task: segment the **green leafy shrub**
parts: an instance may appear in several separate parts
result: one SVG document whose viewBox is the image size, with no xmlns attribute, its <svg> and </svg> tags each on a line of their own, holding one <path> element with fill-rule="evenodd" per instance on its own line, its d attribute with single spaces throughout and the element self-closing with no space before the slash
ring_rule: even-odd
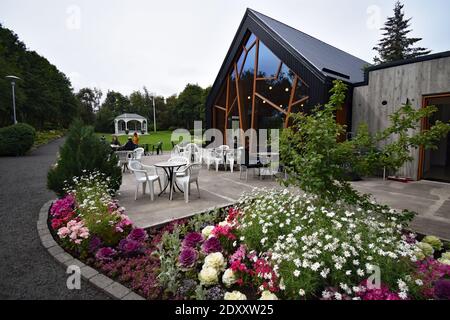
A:
<svg viewBox="0 0 450 320">
<path fill-rule="evenodd" d="M 108 188 L 113 192 L 117 191 L 120 187 L 122 178 L 120 169 L 118 166 L 118 158 L 111 151 L 108 145 L 104 143 L 96 136 L 92 127 L 83 125 L 80 121 L 76 121 L 70 129 L 65 143 L 60 150 L 60 156 L 56 166 L 49 171 L 47 179 L 47 185 L 49 189 L 54 191 L 60 196 L 65 195 L 64 188 L 70 186 L 73 177 L 82 176 L 87 173 L 98 172 L 104 174 L 108 178 Z"/>
<path fill-rule="evenodd" d="M 36 137 L 36 133 L 35 129 L 31 126 L 23 123 L 18 124 L 6 127 L 0 129 L 0 156 L 19 156 L 23 155 L 30 150 L 34 143 Z"/>
</svg>

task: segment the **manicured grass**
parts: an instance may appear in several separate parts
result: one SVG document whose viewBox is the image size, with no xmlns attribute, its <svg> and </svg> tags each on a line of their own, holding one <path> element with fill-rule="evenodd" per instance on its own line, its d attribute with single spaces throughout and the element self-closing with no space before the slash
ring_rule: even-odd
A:
<svg viewBox="0 0 450 320">
<path fill-rule="evenodd" d="M 36 148 L 42 145 L 44 145 L 56 139 L 60 138 L 65 135 L 66 130 L 49 130 L 47 131 L 37 131 L 36 134 L 36 138 L 34 143 L 33 148 Z"/>
<path fill-rule="evenodd" d="M 163 142 L 163 150 L 168 151 L 172 150 L 171 137 L 172 131 L 159 131 L 155 133 L 152 132 L 147 135 L 139 135 L 139 144 L 148 144 L 150 145 L 155 144 L 161 141 Z M 98 137 L 105 136 L 106 142 L 110 142 L 112 139 L 112 134 L 102 133 L 97 133 Z M 126 143 L 128 138 L 127 134 L 126 135 L 118 136 L 119 140 L 122 145 Z M 150 148 L 151 151 L 151 145 Z"/>
</svg>

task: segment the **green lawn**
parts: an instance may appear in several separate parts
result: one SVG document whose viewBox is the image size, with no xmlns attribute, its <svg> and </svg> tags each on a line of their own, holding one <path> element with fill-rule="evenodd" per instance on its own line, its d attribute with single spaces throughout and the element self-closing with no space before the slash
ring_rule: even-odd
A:
<svg viewBox="0 0 450 320">
<path fill-rule="evenodd" d="M 155 144 L 161 141 L 163 142 L 163 150 L 168 151 L 172 150 L 171 137 L 171 131 L 158 131 L 157 133 L 152 132 L 147 135 L 139 135 L 139 144 Z M 102 133 L 97 133 L 98 137 L 105 136 L 106 141 L 110 142 L 112 139 L 112 134 Z M 120 142 L 122 145 L 126 143 L 128 136 L 124 135 L 118 137 Z M 150 149 L 151 151 L 151 146 Z"/>
</svg>

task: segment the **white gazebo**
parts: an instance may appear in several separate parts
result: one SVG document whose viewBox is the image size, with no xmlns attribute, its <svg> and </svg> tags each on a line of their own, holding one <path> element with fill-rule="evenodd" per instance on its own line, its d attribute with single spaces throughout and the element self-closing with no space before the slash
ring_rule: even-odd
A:
<svg viewBox="0 0 450 320">
<path fill-rule="evenodd" d="M 125 113 L 115 118 L 114 122 L 115 126 L 115 135 L 122 135 L 137 132 L 140 134 L 148 134 L 147 125 L 147 120 L 145 117 L 135 114 Z"/>
</svg>

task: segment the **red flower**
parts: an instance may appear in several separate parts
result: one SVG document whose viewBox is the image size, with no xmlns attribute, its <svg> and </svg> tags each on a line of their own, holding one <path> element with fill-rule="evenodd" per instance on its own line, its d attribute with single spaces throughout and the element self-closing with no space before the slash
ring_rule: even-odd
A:
<svg viewBox="0 0 450 320">
<path fill-rule="evenodd" d="M 64 219 L 52 219 L 51 224 L 52 229 L 54 230 L 58 229 L 62 226 L 64 221 L 62 220 Z"/>
<path fill-rule="evenodd" d="M 230 240 L 236 240 L 236 236 L 231 232 L 232 230 L 233 229 L 229 226 L 220 226 L 218 225 L 213 229 L 212 234 L 218 238 L 220 238 L 220 236 L 223 236 L 229 239 Z"/>
<path fill-rule="evenodd" d="M 232 207 L 230 207 L 228 211 L 228 215 L 227 220 L 228 223 L 231 223 L 235 221 L 240 212 L 239 209 Z"/>
</svg>

